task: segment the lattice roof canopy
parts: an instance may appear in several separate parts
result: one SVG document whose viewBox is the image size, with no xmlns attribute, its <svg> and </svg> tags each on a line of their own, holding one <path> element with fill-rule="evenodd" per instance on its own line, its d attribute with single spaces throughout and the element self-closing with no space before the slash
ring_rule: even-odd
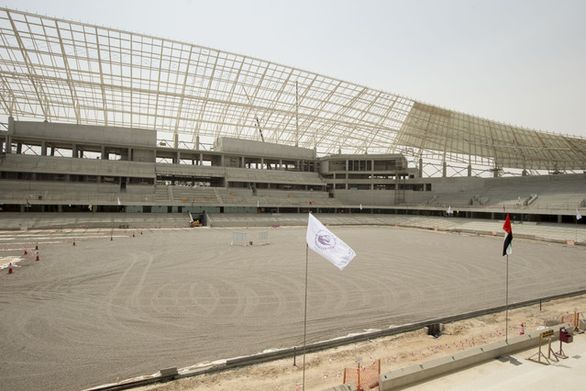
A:
<svg viewBox="0 0 586 391">
<path fill-rule="evenodd" d="M 172 138 L 175 133 L 181 142 L 190 145 L 199 137 L 208 142 L 219 136 L 259 139 L 258 123 L 267 141 L 317 148 L 319 153 L 334 153 L 341 149 L 345 152 L 362 153 L 401 152 L 413 157 L 426 156 L 442 159 L 529 169 L 586 169 L 586 139 L 529 130 L 423 104 L 408 98 L 280 64 L 188 43 L 0 8 L 0 110 L 19 119 L 36 118 L 49 121 L 156 129 L 160 138 Z"/>
</svg>

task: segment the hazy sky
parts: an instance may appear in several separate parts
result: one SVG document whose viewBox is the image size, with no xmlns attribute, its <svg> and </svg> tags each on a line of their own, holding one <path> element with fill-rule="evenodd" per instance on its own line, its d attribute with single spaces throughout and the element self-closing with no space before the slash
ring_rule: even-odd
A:
<svg viewBox="0 0 586 391">
<path fill-rule="evenodd" d="M 90 0 L 0 0 L 0 4 L 6 7 L 184 41 L 272 61 L 398 94 L 439 106 L 525 127 L 586 136 L 586 0 L 447 0 L 357 1 L 279 0 L 222 1 L 170 0 L 164 1 Z"/>
</svg>

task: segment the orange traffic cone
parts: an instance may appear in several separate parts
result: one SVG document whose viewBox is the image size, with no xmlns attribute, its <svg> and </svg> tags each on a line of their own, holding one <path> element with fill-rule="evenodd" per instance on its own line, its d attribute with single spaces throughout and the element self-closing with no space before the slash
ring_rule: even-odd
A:
<svg viewBox="0 0 586 391">
<path fill-rule="evenodd" d="M 13 272 L 12 262 L 11 264 L 10 262 L 8 269 L 8 274 L 12 274 Z"/>
</svg>

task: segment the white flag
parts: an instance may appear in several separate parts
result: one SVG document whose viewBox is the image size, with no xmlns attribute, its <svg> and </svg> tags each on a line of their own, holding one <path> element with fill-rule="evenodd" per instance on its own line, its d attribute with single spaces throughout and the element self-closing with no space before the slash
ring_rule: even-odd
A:
<svg viewBox="0 0 586 391">
<path fill-rule="evenodd" d="M 343 270 L 352 260 L 356 255 L 353 249 L 350 247 L 329 230 L 311 214 L 309 214 L 306 237 L 306 241 L 309 248 L 329 261 L 341 270 Z"/>
<path fill-rule="evenodd" d="M 454 214 L 453 213 L 453 211 L 450 205 L 447 210 L 447 214 L 450 215 Z"/>
<path fill-rule="evenodd" d="M 121 204 L 121 202 L 118 196 L 117 199 L 117 203 L 120 207 Z"/>
<path fill-rule="evenodd" d="M 362 209 L 363 211 L 363 207 L 361 203 L 359 207 L 361 211 Z"/>
<path fill-rule="evenodd" d="M 578 220 L 582 219 L 582 216 L 577 208 L 576 209 L 576 219 Z"/>
</svg>

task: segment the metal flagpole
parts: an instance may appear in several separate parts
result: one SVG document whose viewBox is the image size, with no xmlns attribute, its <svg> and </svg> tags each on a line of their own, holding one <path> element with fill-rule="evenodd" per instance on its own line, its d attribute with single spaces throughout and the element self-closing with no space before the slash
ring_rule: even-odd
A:
<svg viewBox="0 0 586 391">
<path fill-rule="evenodd" d="M 509 344 L 509 254 L 507 254 L 507 286 L 506 290 L 505 313 L 505 342 Z"/>
<path fill-rule="evenodd" d="M 308 246 L 306 243 L 306 257 L 305 280 L 305 288 L 304 311 L 304 321 L 303 344 L 303 364 L 302 362 L 303 367 L 302 372 L 303 372 L 302 391 L 306 390 L 305 389 L 305 369 L 306 347 L 306 341 L 307 319 L 307 307 L 308 287 L 307 289 L 308 283 Z"/>
</svg>

